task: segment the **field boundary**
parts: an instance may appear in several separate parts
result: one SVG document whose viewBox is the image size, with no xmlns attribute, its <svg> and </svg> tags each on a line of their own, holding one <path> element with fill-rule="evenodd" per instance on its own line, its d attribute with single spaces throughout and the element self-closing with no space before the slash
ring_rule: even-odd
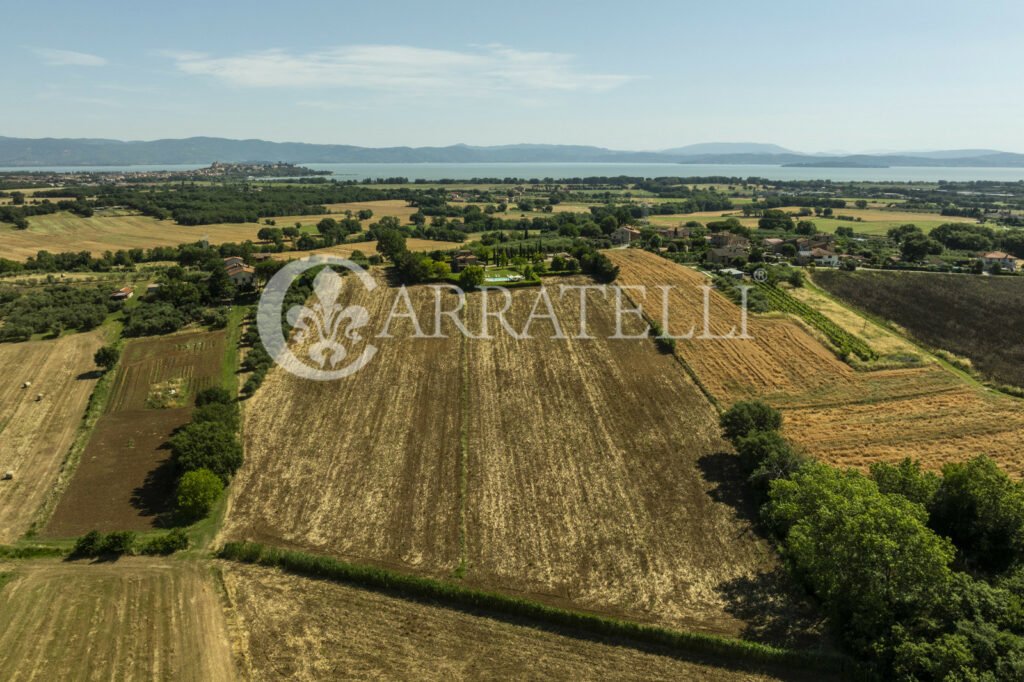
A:
<svg viewBox="0 0 1024 682">
<path fill-rule="evenodd" d="M 308 553 L 285 550 L 257 543 L 228 542 L 215 553 L 216 558 L 283 569 L 298 574 L 375 589 L 389 590 L 411 599 L 429 599 L 455 606 L 486 610 L 518 617 L 528 618 L 555 626 L 572 628 L 596 635 L 616 637 L 666 647 L 674 651 L 718 656 L 729 660 L 782 666 L 838 674 L 847 679 L 863 680 L 874 679 L 869 671 L 851 659 L 837 654 L 786 649 L 749 641 L 675 630 L 547 606 L 536 602 L 465 587 L 438 580 L 394 572 L 389 570 L 349 563 Z"/>
</svg>

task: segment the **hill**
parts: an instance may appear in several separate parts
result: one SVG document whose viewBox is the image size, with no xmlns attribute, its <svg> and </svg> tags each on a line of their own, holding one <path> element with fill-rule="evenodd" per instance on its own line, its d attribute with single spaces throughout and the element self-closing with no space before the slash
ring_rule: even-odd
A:
<svg viewBox="0 0 1024 682">
<path fill-rule="evenodd" d="M 618 150 L 583 145 L 519 144 L 492 146 L 453 145 L 440 147 L 392 147 L 374 148 L 351 145 L 264 141 L 257 139 L 237 140 L 209 137 L 144 141 L 123 141 L 108 139 L 36 139 L 0 137 L 0 167 L 137 165 L 275 162 L 302 163 L 602 163 L 752 164 L 757 165 L 810 164 L 821 167 L 838 166 L 875 166 L 1024 167 L 1024 155 L 988 150 L 970 150 L 870 155 L 811 155 L 794 152 L 773 144 L 747 143 L 702 143 L 658 152 Z"/>
</svg>

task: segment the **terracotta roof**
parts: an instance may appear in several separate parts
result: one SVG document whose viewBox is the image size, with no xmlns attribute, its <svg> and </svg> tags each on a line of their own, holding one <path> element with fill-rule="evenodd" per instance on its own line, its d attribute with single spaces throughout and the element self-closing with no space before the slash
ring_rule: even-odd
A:
<svg viewBox="0 0 1024 682">
<path fill-rule="evenodd" d="M 995 251 L 984 254 L 983 258 L 996 259 L 1001 259 L 1014 258 L 1014 256 L 998 251 Z"/>
</svg>

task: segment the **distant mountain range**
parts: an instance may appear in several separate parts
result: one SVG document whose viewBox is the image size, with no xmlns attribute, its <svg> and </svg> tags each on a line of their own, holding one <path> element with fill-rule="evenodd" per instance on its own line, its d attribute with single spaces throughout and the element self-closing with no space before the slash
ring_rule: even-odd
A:
<svg viewBox="0 0 1024 682">
<path fill-rule="evenodd" d="M 874 167 L 897 166 L 972 167 L 1024 167 L 1024 154 L 980 149 L 845 155 L 805 154 L 771 144 L 749 143 L 704 143 L 657 151 L 622 151 L 590 146 L 529 144 L 495 146 L 397 147 L 373 148 L 348 145 L 332 145 L 200 137 L 146 141 L 123 141 L 104 139 L 35 139 L 0 137 L 0 167 L 204 164 L 213 162 L 368 163 L 450 163 L 585 162 L 795 165 L 813 167 Z"/>
</svg>

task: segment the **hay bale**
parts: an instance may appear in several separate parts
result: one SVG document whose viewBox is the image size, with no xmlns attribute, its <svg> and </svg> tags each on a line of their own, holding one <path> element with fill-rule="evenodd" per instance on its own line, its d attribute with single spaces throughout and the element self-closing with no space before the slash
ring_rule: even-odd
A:
<svg viewBox="0 0 1024 682">
<path fill-rule="evenodd" d="M 12 480 L 14 476 L 14 472 L 11 470 L 7 470 L 3 475 L 2 480 Z"/>
</svg>

